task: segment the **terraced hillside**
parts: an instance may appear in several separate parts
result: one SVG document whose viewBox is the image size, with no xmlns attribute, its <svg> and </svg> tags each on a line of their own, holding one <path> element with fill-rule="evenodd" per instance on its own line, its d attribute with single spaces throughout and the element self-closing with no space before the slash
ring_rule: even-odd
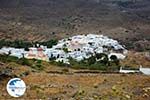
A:
<svg viewBox="0 0 150 100">
<path fill-rule="evenodd" d="M 129 48 L 135 49 L 139 48 L 139 46 L 143 48 L 143 50 L 149 50 L 150 46 L 150 33 L 149 35 L 150 27 L 150 0 L 130 0 L 126 1 L 110 0 L 10 0 L 0 0 L 0 38 L 10 40 L 20 39 L 30 41 L 43 41 L 48 40 L 52 38 L 62 38 L 77 34 L 84 34 L 91 33 L 104 34 L 119 40 Z"/>
<path fill-rule="evenodd" d="M 0 98 L 2 100 L 8 100 L 25 99 L 29 100 L 33 99 L 52 100 L 149 100 L 150 96 L 150 77 L 145 75 L 139 74 L 124 74 L 106 73 L 108 74 L 100 73 L 82 73 L 83 71 L 88 72 L 85 70 L 76 70 L 69 68 L 55 66 L 45 62 L 42 62 L 43 70 L 39 70 L 29 66 L 22 65 L 12 62 L 9 63 L 0 63 L 0 89 L 1 87 Z M 27 86 L 27 89 L 25 93 L 22 97 L 18 98 L 14 98 L 10 96 L 9 95 L 6 90 L 6 86 L 7 82 L 13 77 L 18 77 L 24 80 Z M 91 72 L 93 71 L 88 71 Z M 81 73 L 76 73 L 79 72 Z"/>
</svg>

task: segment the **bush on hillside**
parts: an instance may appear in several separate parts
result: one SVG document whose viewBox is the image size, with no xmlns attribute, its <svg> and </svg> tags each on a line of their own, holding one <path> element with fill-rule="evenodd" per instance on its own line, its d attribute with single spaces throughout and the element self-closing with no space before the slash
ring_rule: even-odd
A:
<svg viewBox="0 0 150 100">
<path fill-rule="evenodd" d="M 40 60 L 36 60 L 32 66 L 31 67 L 36 70 L 43 70 L 44 68 L 44 66 L 42 66 L 42 61 Z"/>
<path fill-rule="evenodd" d="M 47 48 L 52 48 L 52 46 L 57 44 L 58 42 L 58 40 L 54 39 L 44 42 L 39 42 L 40 45 L 43 45 L 49 47 Z"/>
<path fill-rule="evenodd" d="M 23 65 L 31 66 L 32 65 L 29 61 L 28 59 L 24 58 L 20 58 L 17 63 Z"/>
</svg>

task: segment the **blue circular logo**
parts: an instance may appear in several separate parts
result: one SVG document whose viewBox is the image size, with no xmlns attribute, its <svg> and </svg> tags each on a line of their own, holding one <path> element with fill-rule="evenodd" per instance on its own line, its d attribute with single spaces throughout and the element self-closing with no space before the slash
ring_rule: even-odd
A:
<svg viewBox="0 0 150 100">
<path fill-rule="evenodd" d="M 24 81 L 19 78 L 14 78 L 10 80 L 9 81 L 7 84 L 7 90 L 10 96 L 14 97 L 18 97 L 23 96 L 26 90 L 26 86 L 24 82 Z"/>
</svg>

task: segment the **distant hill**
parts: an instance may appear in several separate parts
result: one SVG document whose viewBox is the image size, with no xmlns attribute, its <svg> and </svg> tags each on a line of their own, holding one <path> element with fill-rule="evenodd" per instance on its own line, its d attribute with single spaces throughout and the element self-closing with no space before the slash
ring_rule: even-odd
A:
<svg viewBox="0 0 150 100">
<path fill-rule="evenodd" d="M 109 36 L 115 39 L 119 40 L 129 48 L 135 49 L 139 47 L 139 46 L 146 50 L 150 48 L 150 33 L 149 35 L 150 27 L 150 0 L 125 0 L 120 1 L 116 0 L 0 0 L 0 39 L 14 40 L 19 39 L 29 41 L 44 41 L 48 40 L 52 38 L 56 38 L 61 39 L 59 38 L 69 37 L 70 35 L 91 33 L 104 34 Z M 146 47 L 144 44 L 142 43 L 146 43 Z"/>
</svg>

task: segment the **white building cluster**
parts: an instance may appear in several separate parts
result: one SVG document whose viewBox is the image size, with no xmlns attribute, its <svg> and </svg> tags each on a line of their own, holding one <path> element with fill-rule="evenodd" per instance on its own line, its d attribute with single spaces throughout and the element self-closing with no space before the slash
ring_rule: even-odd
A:
<svg viewBox="0 0 150 100">
<path fill-rule="evenodd" d="M 11 56 L 16 56 L 14 57 L 22 58 L 23 56 L 23 55 L 27 54 L 27 50 L 26 52 L 23 48 L 17 49 L 19 48 L 6 47 L 4 47 L 0 49 L 0 54 L 7 54 L 8 55 L 9 54 Z"/>
<path fill-rule="evenodd" d="M 44 46 L 42 46 L 39 48 L 28 48 L 31 50 L 27 51 L 23 50 L 25 49 L 5 48 L 0 49 L 0 54 L 8 54 L 11 50 L 11 55 L 15 56 L 19 58 L 23 57 L 23 56 L 29 59 L 34 59 L 32 58 L 44 60 L 48 61 L 49 58 L 56 58 L 56 62 L 61 61 L 65 63 L 69 64 L 69 60 L 68 58 L 70 57 L 78 61 L 80 61 L 84 59 L 84 58 L 88 58 L 97 53 L 105 53 L 109 55 L 116 55 L 119 59 L 123 59 L 126 57 L 122 54 L 126 51 L 123 46 L 118 43 L 118 41 L 111 39 L 106 36 L 100 35 L 89 34 L 87 35 L 79 35 L 63 39 L 59 41 L 57 45 L 53 46 L 52 48 L 48 48 Z"/>
<path fill-rule="evenodd" d="M 111 39 L 105 36 L 101 35 L 87 34 L 89 35 L 79 35 L 64 39 L 60 40 L 57 45 L 53 46 L 52 48 L 48 49 L 45 51 L 49 58 L 54 57 L 56 58 L 56 61 L 64 61 L 64 63 L 69 63 L 68 60 L 69 56 L 70 57 L 78 61 L 80 61 L 84 59 L 84 58 L 88 58 L 97 53 L 107 53 L 109 55 L 116 55 L 119 59 L 123 59 L 126 57 L 122 53 L 126 51 L 123 46 L 118 43 L 118 41 Z M 119 50 L 119 54 L 118 52 Z"/>
</svg>

